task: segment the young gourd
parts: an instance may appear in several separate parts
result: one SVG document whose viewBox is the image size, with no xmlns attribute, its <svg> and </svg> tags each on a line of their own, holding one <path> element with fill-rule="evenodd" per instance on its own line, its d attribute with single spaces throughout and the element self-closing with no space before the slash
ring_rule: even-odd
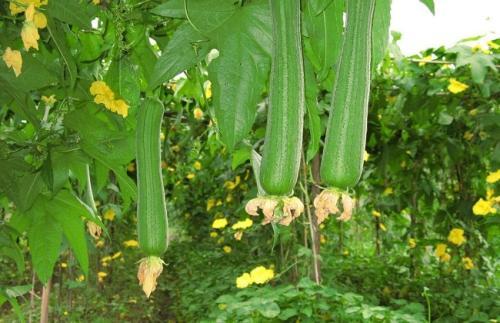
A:
<svg viewBox="0 0 500 323">
<path fill-rule="evenodd" d="M 258 209 L 262 209 L 265 217 L 263 224 L 273 222 L 288 225 L 303 212 L 304 207 L 301 201 L 295 197 L 291 197 L 297 180 L 300 164 L 304 108 L 304 80 L 300 18 L 300 0 L 270 0 L 273 35 L 272 61 L 270 79 L 268 119 L 261 166 L 260 171 L 260 182 L 267 195 L 253 199 L 247 204 L 246 211 L 252 215 L 258 215 Z"/>
<path fill-rule="evenodd" d="M 354 205 L 353 201 L 346 192 L 358 182 L 362 171 L 366 137 L 371 65 L 371 48 L 372 24 L 375 4 L 375 0 L 347 0 L 346 5 L 346 29 L 343 39 L 342 47 L 335 77 L 332 95 L 332 102 L 321 163 L 320 174 L 322 182 L 328 185 L 328 188 L 319 194 L 314 201 L 318 222 L 322 223 L 329 214 L 339 213 L 338 202 L 342 203 L 342 213 L 337 220 L 346 221 L 350 219 Z"/>
<path fill-rule="evenodd" d="M 164 188 L 161 170 L 161 157 L 160 139 L 161 123 L 163 118 L 164 108 L 160 101 L 153 99 L 145 99 L 137 114 L 136 155 L 138 191 L 137 212 L 139 245 L 141 249 L 147 256 L 141 259 L 137 277 L 147 297 L 155 290 L 158 276 L 162 273 L 164 263 L 161 258 L 167 247 L 167 231 L 168 227 Z"/>
</svg>

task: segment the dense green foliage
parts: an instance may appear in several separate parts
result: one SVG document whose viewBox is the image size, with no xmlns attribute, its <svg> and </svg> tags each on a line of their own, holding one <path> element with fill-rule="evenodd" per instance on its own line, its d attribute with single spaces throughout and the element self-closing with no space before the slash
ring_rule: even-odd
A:
<svg viewBox="0 0 500 323">
<path fill-rule="evenodd" d="M 26 318 L 39 319 L 41 286 L 51 286 L 50 319 L 64 321 L 181 321 L 273 322 L 277 321 L 412 322 L 487 322 L 500 317 L 498 262 L 500 224 L 498 216 L 500 165 L 499 40 L 471 48 L 466 42 L 449 49 L 430 49 L 415 57 L 401 57 L 395 33 L 385 56 L 390 0 L 375 1 L 372 37 L 374 67 L 369 107 L 365 168 L 360 182 L 351 192 L 358 204 L 352 221 L 343 223 L 331 218 L 315 228 L 311 202 L 318 189 L 318 167 L 331 105 L 335 70 L 341 48 L 343 1 L 314 0 L 301 2 L 306 114 L 301 165 L 295 193 L 306 205 L 305 213 L 288 226 L 263 226 L 245 213 L 245 203 L 259 194 L 256 175 L 266 133 L 272 49 L 272 22 L 268 1 L 138 1 L 22 0 L 17 4 L 36 2 L 35 13 L 7 2 L 1 2 L 0 70 L 0 321 L 10 322 Z M 149 154 L 153 145 L 136 147 L 138 114 L 146 97 L 156 96 L 165 108 L 159 137 L 145 143 L 161 144 L 161 172 L 169 217 L 168 249 L 164 257 L 166 265 L 150 300 L 143 297 L 136 279 L 137 262 L 146 254 L 138 249 L 137 220 L 137 153 Z M 159 161 L 152 158 L 148 168 L 157 170 Z M 433 10 L 433 1 L 424 0 L 429 9 Z M 165 240 L 157 242 L 162 253 Z M 48 18 L 45 27 L 39 13 Z M 321 285 L 317 270 L 321 263 Z"/>
</svg>

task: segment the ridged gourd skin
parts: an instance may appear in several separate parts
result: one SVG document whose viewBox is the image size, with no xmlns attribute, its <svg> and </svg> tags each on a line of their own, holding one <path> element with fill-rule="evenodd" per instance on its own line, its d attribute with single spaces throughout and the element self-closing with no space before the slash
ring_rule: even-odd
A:
<svg viewBox="0 0 500 323">
<path fill-rule="evenodd" d="M 270 80 L 269 101 L 266 133 L 260 173 L 260 183 L 268 195 L 283 196 L 290 195 L 293 191 L 297 180 L 301 156 L 304 108 L 305 102 L 303 61 L 301 40 L 300 11 L 300 0 L 270 0 L 273 30 L 273 38 L 272 61 Z"/>
<path fill-rule="evenodd" d="M 166 251 L 167 245 L 167 234 L 168 224 L 164 189 L 161 168 L 161 152 L 160 133 L 164 110 L 163 104 L 157 100 L 147 98 L 139 109 L 137 115 L 136 152 L 138 194 L 137 209 L 139 246 L 148 256 L 160 256 Z"/>
<path fill-rule="evenodd" d="M 344 35 L 342 48 L 337 68 L 332 96 L 332 103 L 327 128 L 326 137 L 321 164 L 320 173 L 323 182 L 331 187 L 346 189 L 355 185 L 361 177 L 366 138 L 368 108 L 371 72 L 371 47 L 372 23 L 375 4 L 375 0 L 347 0 L 346 30 Z"/>
</svg>

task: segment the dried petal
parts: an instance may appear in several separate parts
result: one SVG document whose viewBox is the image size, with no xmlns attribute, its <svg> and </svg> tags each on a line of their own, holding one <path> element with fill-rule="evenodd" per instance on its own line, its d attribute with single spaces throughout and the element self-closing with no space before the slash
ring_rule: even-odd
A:
<svg viewBox="0 0 500 323">
<path fill-rule="evenodd" d="M 258 210 L 261 206 L 262 202 L 262 198 L 256 198 L 252 199 L 248 202 L 247 203 L 245 207 L 245 212 L 246 210 L 247 214 L 254 216 L 258 216 Z"/>
<path fill-rule="evenodd" d="M 88 221 L 87 224 L 87 229 L 90 235 L 95 239 L 99 239 L 102 233 L 102 228 L 94 222 L 90 221 Z"/>
<path fill-rule="evenodd" d="M 140 262 L 139 268 L 137 276 L 139 283 L 142 287 L 147 297 L 149 298 L 151 293 L 156 289 L 157 283 L 157 279 L 163 270 L 163 261 L 159 257 L 153 256 L 148 256 L 150 257 L 143 258 Z"/>
<path fill-rule="evenodd" d="M 342 200 L 343 210 L 342 214 L 338 217 L 337 216 L 337 220 L 342 221 L 347 221 L 351 219 L 353 210 L 354 208 L 354 200 L 348 195 L 343 193 L 342 196 Z"/>
<path fill-rule="evenodd" d="M 320 224 L 327 218 L 329 214 L 335 214 L 340 212 L 337 205 L 340 196 L 337 192 L 330 190 L 324 190 L 314 199 L 315 212 L 318 224 Z"/>
</svg>

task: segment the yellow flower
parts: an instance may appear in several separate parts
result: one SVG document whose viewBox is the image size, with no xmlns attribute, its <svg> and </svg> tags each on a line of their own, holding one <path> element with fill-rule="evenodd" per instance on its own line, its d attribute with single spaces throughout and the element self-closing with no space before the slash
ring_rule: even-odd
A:
<svg viewBox="0 0 500 323">
<path fill-rule="evenodd" d="M 212 96 L 211 82 L 210 81 L 206 81 L 204 85 L 205 90 L 204 91 L 204 92 L 206 99 L 210 99 Z"/>
<path fill-rule="evenodd" d="M 432 60 L 432 55 L 429 55 L 424 57 L 420 60 L 419 65 L 419 66 L 423 66 L 428 62 L 432 61 L 433 59 Z"/>
<path fill-rule="evenodd" d="M 231 203 L 233 201 L 233 197 L 232 194 L 228 194 L 225 200 L 227 203 Z"/>
<path fill-rule="evenodd" d="M 386 226 L 382 223 L 381 224 L 380 222 L 379 227 L 382 231 L 387 231 L 387 230 Z"/>
<path fill-rule="evenodd" d="M 249 218 L 246 219 L 241 221 L 239 221 L 232 225 L 232 229 L 235 230 L 243 230 L 248 228 L 252 226 L 253 225 L 253 221 Z"/>
<path fill-rule="evenodd" d="M 349 250 L 345 249 L 344 250 L 342 254 L 345 256 L 348 256 L 349 254 Z"/>
<path fill-rule="evenodd" d="M 85 276 L 82 274 L 80 275 L 75 279 L 79 282 L 81 282 L 85 280 Z"/>
<path fill-rule="evenodd" d="M 492 183 L 494 183 L 500 180 L 500 169 L 497 170 L 497 171 L 489 173 L 489 174 L 486 179 L 487 182 L 491 184 Z"/>
<path fill-rule="evenodd" d="M 162 132 L 160 132 L 160 141 L 164 141 L 165 139 L 165 134 Z"/>
<path fill-rule="evenodd" d="M 215 205 L 218 206 L 222 205 L 222 200 L 219 199 L 217 200 Z"/>
<path fill-rule="evenodd" d="M 193 165 L 193 167 L 197 170 L 201 170 L 202 166 L 202 165 L 199 161 L 195 161 Z"/>
<path fill-rule="evenodd" d="M 20 75 L 22 67 L 22 62 L 23 64 L 21 52 L 17 50 L 11 50 L 11 48 L 7 47 L 2 57 L 4 61 L 8 68 L 12 68 L 16 77 Z"/>
<path fill-rule="evenodd" d="M 196 120 L 200 120 L 202 119 L 204 114 L 202 110 L 198 107 L 196 107 L 193 112 L 193 115 Z"/>
<path fill-rule="evenodd" d="M 410 248 L 415 248 L 416 246 L 416 240 L 414 238 L 410 238 L 408 241 L 408 244 Z"/>
<path fill-rule="evenodd" d="M 56 101 L 55 95 L 50 95 L 49 97 L 45 96 L 42 96 L 41 99 L 45 104 L 49 106 L 53 106 L 57 100 Z"/>
<path fill-rule="evenodd" d="M 240 184 L 241 180 L 240 176 L 237 176 L 236 175 L 234 183 L 233 181 L 227 181 L 224 183 L 224 187 L 229 190 L 233 190 Z"/>
<path fill-rule="evenodd" d="M 40 37 L 38 33 L 38 30 L 35 25 L 34 22 L 30 22 L 26 21 L 25 23 L 24 21 L 23 27 L 21 31 L 21 35 L 25 50 L 29 51 L 30 48 L 34 48 L 38 51 L 38 41 Z"/>
<path fill-rule="evenodd" d="M 370 155 L 365 149 L 363 158 L 365 162 L 369 160 L 370 156 Z"/>
<path fill-rule="evenodd" d="M 104 264 L 110 262 L 112 259 L 112 257 L 108 255 L 109 256 L 103 256 L 105 257 L 101 258 L 101 262 L 104 266 Z"/>
<path fill-rule="evenodd" d="M 468 141 L 473 140 L 471 139 L 475 136 L 474 135 L 472 132 L 468 131 L 466 131 L 463 136 L 464 139 Z"/>
<path fill-rule="evenodd" d="M 371 212 L 372 216 L 376 217 L 380 217 L 381 215 L 381 213 L 375 210 L 374 210 Z"/>
<path fill-rule="evenodd" d="M 107 273 L 105 272 L 98 272 L 98 280 L 99 282 L 103 282 L 105 277 L 107 276 Z"/>
<path fill-rule="evenodd" d="M 228 222 L 226 218 L 222 218 L 220 219 L 216 219 L 212 224 L 212 228 L 217 229 L 221 229 L 225 228 L 228 224 Z"/>
<path fill-rule="evenodd" d="M 440 243 L 436 245 L 435 252 L 435 256 L 440 258 L 448 252 L 446 252 L 447 248 L 447 245 L 443 243 Z"/>
<path fill-rule="evenodd" d="M 45 15 L 41 12 L 37 11 L 35 13 L 34 12 L 33 21 L 35 25 L 38 29 L 42 29 L 46 28 L 47 24 L 47 19 Z"/>
<path fill-rule="evenodd" d="M 242 288 L 246 288 L 249 286 L 253 283 L 252 279 L 249 273 L 245 273 L 236 278 L 236 287 L 242 289 Z"/>
<path fill-rule="evenodd" d="M 23 12 L 27 9 L 29 5 L 32 5 L 37 8 L 43 5 L 47 5 L 48 4 L 48 0 L 11 0 L 10 3 L 9 7 L 11 14 L 12 15 L 16 15 Z"/>
<path fill-rule="evenodd" d="M 115 100 L 115 96 L 114 93 L 108 85 L 103 81 L 94 81 L 91 85 L 90 89 L 90 93 L 95 96 L 93 101 L 98 104 L 103 104 L 107 109 L 124 117 L 128 117 L 128 110 L 129 106 L 123 99 Z"/>
<path fill-rule="evenodd" d="M 109 209 L 103 214 L 103 218 L 109 221 L 113 221 L 116 215 L 116 213 L 114 209 L 111 208 Z"/>
<path fill-rule="evenodd" d="M 388 187 L 384 190 L 383 195 L 386 196 L 393 194 L 393 189 L 392 187 Z"/>
<path fill-rule="evenodd" d="M 476 116 L 478 113 L 478 109 L 476 108 L 471 110 L 470 110 L 468 114 L 471 116 Z"/>
<path fill-rule="evenodd" d="M 321 244 L 325 244 L 327 241 L 326 237 L 322 234 L 320 236 L 320 242 Z"/>
<path fill-rule="evenodd" d="M 448 89 L 451 93 L 456 94 L 466 90 L 469 86 L 456 80 L 455 78 L 450 78 L 449 81 Z"/>
<path fill-rule="evenodd" d="M 125 247 L 132 248 L 138 247 L 138 242 L 135 240 L 126 240 L 128 241 L 124 241 L 123 244 Z"/>
<path fill-rule="evenodd" d="M 67 263 L 63 262 L 60 264 L 61 268 L 67 268 Z"/>
<path fill-rule="evenodd" d="M 193 173 L 187 173 L 189 174 L 185 177 L 190 180 L 191 180 L 195 178 L 195 174 Z"/>
<path fill-rule="evenodd" d="M 207 200 L 207 205 L 206 210 L 209 211 L 214 207 L 216 202 L 215 199 L 211 198 Z"/>
<path fill-rule="evenodd" d="M 496 209 L 493 207 L 494 201 L 495 200 L 485 200 L 481 198 L 474 204 L 472 211 L 473 210 L 474 215 L 484 216 L 490 213 L 496 213 Z"/>
<path fill-rule="evenodd" d="M 119 251 L 115 253 L 111 256 L 111 259 L 115 260 L 116 259 L 122 256 L 122 252 L 120 251 Z"/>
<path fill-rule="evenodd" d="M 258 266 L 251 271 L 250 274 L 252 281 L 253 282 L 257 284 L 263 284 L 267 282 L 273 278 L 274 276 L 274 270 L 272 269 L 267 269 L 263 266 Z"/>
<path fill-rule="evenodd" d="M 466 270 L 470 270 L 474 268 L 474 264 L 471 258 L 469 257 L 463 257 L 462 260 L 463 265 Z"/>
<path fill-rule="evenodd" d="M 462 245 L 466 240 L 464 236 L 464 230 L 457 228 L 455 228 L 451 230 L 448 236 L 448 241 L 458 246 Z"/>
<path fill-rule="evenodd" d="M 441 258 L 440 256 L 440 260 L 443 262 L 449 262 L 451 258 L 451 255 L 447 253 L 445 253 Z"/>
<path fill-rule="evenodd" d="M 226 246 L 223 247 L 223 251 L 226 253 L 230 253 L 232 252 L 232 248 L 231 247 L 226 245 Z"/>
<path fill-rule="evenodd" d="M 210 237 L 215 238 L 218 236 L 218 233 L 214 231 L 213 231 L 211 232 L 210 233 Z"/>
<path fill-rule="evenodd" d="M 99 5 L 101 2 L 101 0 L 92 0 L 92 3 L 95 5 Z"/>
</svg>

